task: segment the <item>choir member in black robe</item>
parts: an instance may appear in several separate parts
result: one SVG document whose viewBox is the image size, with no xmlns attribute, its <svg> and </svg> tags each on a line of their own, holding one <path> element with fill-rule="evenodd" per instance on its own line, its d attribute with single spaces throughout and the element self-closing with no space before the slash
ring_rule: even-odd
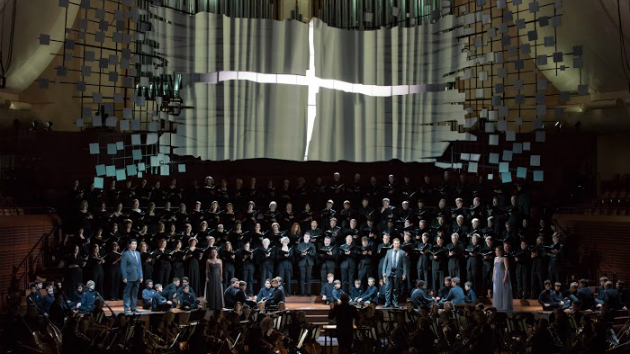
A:
<svg viewBox="0 0 630 354">
<path fill-rule="evenodd" d="M 328 225 L 325 230 L 324 233 L 325 236 L 329 236 L 331 239 L 331 243 L 334 245 L 343 243 L 344 238 L 343 231 L 337 224 L 337 219 L 333 217 L 327 223 Z"/>
<path fill-rule="evenodd" d="M 326 207 L 322 210 L 320 212 L 320 219 L 322 223 L 327 224 L 331 219 L 336 217 L 337 212 L 334 208 L 333 210 L 334 201 L 331 199 L 326 202 Z"/>
<path fill-rule="evenodd" d="M 183 244 L 182 240 L 177 240 L 174 247 L 172 251 L 171 261 L 172 273 L 173 277 L 181 279 L 185 276 L 184 259 L 185 252 L 183 248 Z"/>
<path fill-rule="evenodd" d="M 355 210 L 351 208 L 351 204 L 349 200 L 345 200 L 343 204 L 343 209 L 339 212 L 337 217 L 340 222 L 341 220 L 341 225 L 339 225 L 343 228 L 348 228 L 350 225 L 350 221 L 358 217 L 358 215 Z"/>
<path fill-rule="evenodd" d="M 396 213 L 396 208 L 390 205 L 390 199 L 388 198 L 383 198 L 382 201 L 382 205 L 380 209 L 379 210 L 379 221 L 380 219 L 379 227 L 382 229 L 386 228 L 387 226 L 388 221 L 393 219 L 395 216 L 397 212 Z"/>
<path fill-rule="evenodd" d="M 258 210 L 256 210 L 256 205 L 253 201 L 249 201 L 247 204 L 246 210 L 245 210 L 242 221 L 243 223 L 243 228 L 248 231 L 252 232 L 255 226 L 258 222 L 257 223 Z"/>
<path fill-rule="evenodd" d="M 274 273 L 274 268 L 276 257 L 275 248 L 270 246 L 270 239 L 263 239 L 261 246 L 255 254 L 255 261 L 258 267 L 260 276 L 260 284 L 264 284 L 265 280 L 273 278 Z"/>
<path fill-rule="evenodd" d="M 290 244 L 293 245 L 300 243 L 302 240 L 303 234 L 301 230 L 300 224 L 296 222 L 294 222 L 291 226 L 291 228 L 288 234 L 288 236 L 290 240 Z M 310 237 L 310 231 L 308 234 L 309 234 Z"/>
<path fill-rule="evenodd" d="M 376 217 L 375 213 L 376 209 L 369 205 L 369 199 L 367 198 L 363 198 L 361 202 L 361 206 L 358 211 L 359 215 L 359 221 L 361 226 L 364 227 L 367 225 L 368 220 L 372 220 L 373 221 Z"/>
<path fill-rule="evenodd" d="M 269 208 L 264 214 L 264 221 L 268 228 L 270 228 L 274 223 L 278 223 L 280 220 L 281 216 L 281 212 L 277 210 L 277 202 L 273 201 L 269 203 Z"/>
<path fill-rule="evenodd" d="M 447 246 L 448 254 L 448 273 L 451 278 L 458 277 L 456 278 L 461 278 L 461 268 L 464 251 L 465 247 L 463 245 L 459 240 L 459 236 L 456 232 L 451 235 L 451 243 Z"/>
<path fill-rule="evenodd" d="M 175 214 L 175 222 L 178 230 L 182 230 L 184 228 L 185 224 L 190 222 L 190 218 L 187 212 L 187 210 L 186 205 L 182 203 L 182 204 L 179 205 L 179 209 Z"/>
<path fill-rule="evenodd" d="M 291 295 L 291 282 L 293 274 L 293 263 L 294 255 L 293 248 L 289 248 L 289 241 L 288 237 L 284 237 L 280 239 L 280 246 L 277 250 L 276 255 L 277 263 L 276 267 L 277 273 L 283 280 L 286 284 L 285 293 L 286 297 Z"/>
<path fill-rule="evenodd" d="M 311 203 L 307 202 L 306 204 L 305 202 L 304 210 L 301 211 L 299 217 L 300 223 L 303 229 L 307 228 L 312 224 L 314 215 L 314 210 L 313 212 Z"/>
<path fill-rule="evenodd" d="M 106 276 L 105 281 L 106 298 L 110 300 L 116 301 L 120 299 L 121 292 L 120 285 L 122 283 L 122 279 L 120 265 L 121 254 L 119 245 L 115 242 L 109 245 L 109 250 L 104 259 L 104 272 Z"/>
<path fill-rule="evenodd" d="M 73 248 L 72 254 L 67 257 L 65 262 L 67 278 L 66 279 L 68 285 L 67 292 L 69 295 L 76 289 L 77 285 L 83 283 L 83 268 L 86 264 L 86 260 L 81 253 L 78 245 L 75 245 Z"/>
<path fill-rule="evenodd" d="M 193 227 L 194 230 L 198 230 L 200 226 L 201 222 L 205 220 L 207 216 L 205 211 L 201 209 L 202 205 L 200 201 L 195 201 L 193 209 L 190 213 L 189 218 L 190 222 Z"/>
<path fill-rule="evenodd" d="M 154 253 L 156 263 L 157 267 L 157 275 L 155 283 L 164 284 L 169 284 L 170 282 L 172 269 L 170 259 L 170 255 L 167 249 L 167 240 L 163 238 L 158 241 L 158 249 Z"/>
<path fill-rule="evenodd" d="M 356 256 L 357 256 L 355 247 L 353 244 L 353 240 L 352 236 L 347 236 L 345 240 L 345 244 L 339 245 L 340 255 L 340 263 L 339 267 L 341 271 L 341 277 L 342 285 L 346 287 L 347 291 L 351 287 L 353 283 L 355 278 L 356 268 Z"/>
<path fill-rule="evenodd" d="M 294 212 L 293 208 L 293 204 L 291 202 L 287 202 L 285 207 L 285 211 L 282 213 L 281 218 L 281 226 L 286 229 L 288 229 L 297 221 L 298 217 L 298 215 Z"/>
<path fill-rule="evenodd" d="M 227 203 L 224 211 L 221 215 L 220 219 L 226 230 L 231 230 L 234 228 L 237 221 L 236 218 L 236 214 L 232 203 Z M 239 223 L 240 225 L 240 220 Z"/>
<path fill-rule="evenodd" d="M 482 245 L 481 236 L 477 233 L 473 233 L 471 240 L 471 244 L 466 247 L 465 251 L 467 280 L 472 283 L 472 289 L 475 294 L 482 294 L 482 285 L 483 281 L 482 272 L 482 266 L 483 262 L 481 254 Z"/>
<path fill-rule="evenodd" d="M 552 282 L 563 282 L 564 277 L 563 270 L 563 260 L 565 251 L 564 246 L 560 241 L 560 235 L 556 233 L 552 237 L 552 244 L 549 248 L 549 262 L 548 271 L 549 277 Z"/>
<path fill-rule="evenodd" d="M 154 279 L 154 269 L 155 259 L 153 254 L 149 251 L 148 242 L 141 242 L 139 247 L 142 265 L 143 279 Z"/>
<path fill-rule="evenodd" d="M 222 261 L 223 265 L 223 271 L 224 287 L 226 290 L 229 285 L 229 280 L 235 277 L 236 270 L 235 268 L 236 258 L 236 254 L 231 243 L 228 240 L 221 248 L 219 252 L 219 256 Z"/>
<path fill-rule="evenodd" d="M 203 250 L 197 247 L 198 243 L 198 239 L 195 237 L 188 239 L 189 246 L 185 253 L 184 258 L 186 265 L 187 272 L 190 284 L 194 294 L 201 294 L 201 285 L 202 287 L 201 278 L 200 261 L 203 256 Z"/>
<path fill-rule="evenodd" d="M 163 210 L 160 216 L 160 221 L 164 223 L 166 225 L 170 225 L 170 224 L 175 222 L 176 220 L 176 212 L 172 210 L 171 211 L 171 206 L 170 202 L 166 202 Z M 156 203 L 156 205 L 160 205 L 158 204 Z"/>
<path fill-rule="evenodd" d="M 338 247 L 332 245 L 330 236 L 325 236 L 323 244 L 318 251 L 318 261 L 320 265 L 320 275 L 321 283 L 324 283 L 329 273 L 335 274 L 336 266 L 339 253 Z"/>
<path fill-rule="evenodd" d="M 244 281 L 248 284 L 253 284 L 254 273 L 255 271 L 253 250 L 250 247 L 250 242 L 244 242 L 243 247 L 236 252 L 236 257 L 240 272 L 240 279 Z M 245 289 L 248 296 L 252 296 L 253 285 Z"/>
<path fill-rule="evenodd" d="M 204 184 L 202 188 L 200 188 L 199 192 L 202 205 L 209 205 L 215 198 L 216 185 L 215 185 L 213 177 L 209 176 L 206 176 L 204 180 Z"/>
<path fill-rule="evenodd" d="M 83 274 L 85 283 L 89 280 L 93 280 L 96 285 L 96 289 L 99 293 L 103 294 L 104 277 L 104 273 L 103 266 L 104 260 L 100 254 L 100 248 L 98 244 L 93 244 L 89 255 L 87 259 Z"/>
<path fill-rule="evenodd" d="M 295 253 L 298 260 L 298 264 L 300 271 L 300 283 L 301 295 L 311 296 L 311 286 L 312 270 L 315 263 L 316 250 L 314 245 L 310 239 L 310 235 L 306 234 L 303 237 L 303 241 L 296 246 L 296 251 Z"/>
<path fill-rule="evenodd" d="M 374 248 L 369 243 L 369 239 L 366 235 L 361 238 L 361 244 L 357 251 L 357 256 L 359 261 L 358 268 L 358 278 L 363 284 L 367 284 L 367 279 L 373 276 L 374 272 L 373 265 L 373 258 Z"/>
<path fill-rule="evenodd" d="M 383 266 L 384 261 L 386 253 L 392 248 L 392 245 L 390 241 L 391 239 L 390 235 L 386 233 L 384 233 L 382 237 L 382 243 L 380 243 L 377 247 L 377 253 L 378 265 L 377 274 L 382 275 L 384 271 Z"/>
<path fill-rule="evenodd" d="M 436 292 L 444 281 L 444 278 L 447 271 L 448 257 L 448 252 L 444 245 L 444 236 L 438 236 L 436 240 L 436 245 L 433 246 L 431 250 L 432 260 L 431 268 L 432 270 L 432 283 L 433 291 Z"/>
<path fill-rule="evenodd" d="M 482 266 L 482 276 L 483 290 L 480 295 L 484 294 L 491 298 L 491 294 L 493 287 L 493 276 L 494 262 L 495 252 L 494 248 L 496 247 L 494 240 L 491 236 L 485 237 L 485 245 L 481 251 L 483 263 Z"/>
<path fill-rule="evenodd" d="M 515 253 L 514 260 L 516 264 L 516 268 L 515 272 L 516 274 L 517 290 L 516 295 L 518 298 L 525 299 L 529 297 L 530 293 L 531 275 L 530 277 L 531 259 L 532 261 L 531 255 L 528 244 L 526 240 L 522 240 L 520 243 L 520 249 Z"/>
<path fill-rule="evenodd" d="M 430 242 L 430 237 L 428 232 L 424 232 L 421 237 L 421 241 L 415 244 L 418 251 L 419 255 L 416 268 L 417 270 L 417 279 L 425 281 L 427 284 L 431 284 L 431 259 L 429 251 L 431 250 L 432 246 Z"/>
<path fill-rule="evenodd" d="M 347 236 L 352 236 L 353 238 L 353 243 L 355 244 L 359 244 L 360 242 L 360 238 L 361 234 L 359 229 L 358 228 L 358 224 L 356 219 L 351 219 L 348 225 L 349 226 L 342 230 L 343 232 L 344 237 Z"/>
<path fill-rule="evenodd" d="M 222 212 L 219 207 L 219 203 L 216 201 L 212 201 L 210 205 L 210 207 L 206 212 L 206 219 L 208 222 L 209 229 L 210 228 L 215 230 L 220 223 L 221 217 Z"/>
</svg>

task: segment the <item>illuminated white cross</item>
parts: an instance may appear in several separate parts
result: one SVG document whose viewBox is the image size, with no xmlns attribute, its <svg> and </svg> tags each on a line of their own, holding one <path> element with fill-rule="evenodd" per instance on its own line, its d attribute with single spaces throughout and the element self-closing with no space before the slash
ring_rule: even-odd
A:
<svg viewBox="0 0 630 354">
<path fill-rule="evenodd" d="M 423 92 L 427 92 L 427 85 L 404 85 L 386 86 L 357 84 L 338 80 L 327 79 L 323 79 L 316 76 L 315 59 L 314 30 L 314 23 L 312 20 L 309 25 L 309 67 L 306 72 L 306 75 L 282 74 L 270 74 L 240 71 L 221 71 L 202 75 L 202 81 L 207 82 L 218 82 L 234 80 L 247 80 L 262 83 L 275 83 L 308 86 L 308 118 L 307 141 L 304 154 L 304 160 L 308 160 L 308 152 L 311 140 L 317 112 L 316 96 L 321 87 L 325 88 L 362 94 L 367 96 L 382 97 L 389 97 L 397 95 L 405 95 Z"/>
</svg>

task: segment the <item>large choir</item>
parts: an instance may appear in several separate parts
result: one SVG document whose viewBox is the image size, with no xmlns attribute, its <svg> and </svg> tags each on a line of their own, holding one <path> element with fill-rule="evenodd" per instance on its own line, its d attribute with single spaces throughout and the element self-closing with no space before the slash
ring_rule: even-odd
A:
<svg viewBox="0 0 630 354">
<path fill-rule="evenodd" d="M 253 177 L 247 183 L 237 178 L 232 186 L 224 179 L 217 185 L 212 177 L 206 177 L 202 185 L 195 183 L 181 188 L 173 178 L 164 189 L 159 181 L 142 180 L 138 187 L 128 180 L 122 189 L 114 181 L 103 191 L 91 187 L 84 190 L 75 181 L 64 217 L 65 228 L 72 233 L 63 243 L 66 256 L 60 264 L 66 269 L 65 284 L 50 285 L 46 295 L 40 295 L 41 283 L 33 283 L 27 302 L 59 322 L 59 308 L 79 314 L 100 313 L 107 300 L 124 299 L 125 316 L 137 313 L 136 301 L 146 310 L 167 312 L 174 307 L 188 312 L 203 308 L 220 312 L 227 308 L 249 323 L 238 328 L 248 334 L 253 324 L 265 327 L 265 316 L 284 312 L 285 297 L 318 295 L 322 301 L 331 305 L 331 318 L 362 318 L 358 314 L 375 317 L 374 308 L 378 306 L 405 314 L 406 323 L 387 335 L 388 349 L 408 350 L 431 338 L 435 350 L 459 342 L 464 350 L 497 346 L 493 324 L 499 314 L 513 313 L 513 298 L 537 300 L 543 310 L 556 310 L 556 320 L 566 310 L 575 314 L 590 310 L 600 310 L 605 314 L 624 308 L 627 301 L 622 281 L 615 284 L 602 277 L 596 296 L 585 279 L 567 285 L 563 267 L 567 254 L 561 237 L 544 218 L 535 222 L 529 216 L 531 195 L 526 184 L 491 184 L 480 178 L 471 182 L 464 173 L 454 181 L 449 171 L 435 184 L 428 175 L 417 185 L 406 177 L 400 182 L 391 174 L 383 185 L 374 176 L 365 184 L 358 174 L 348 183 L 336 172 L 328 185 L 319 177 L 311 187 L 304 178 L 298 178 L 295 186 L 286 179 L 278 189 L 271 180 L 262 188 Z M 522 343 L 543 350 L 546 332 L 522 333 Z M 251 341 L 263 341 L 272 353 L 279 340 L 269 340 L 270 332 L 256 333 Z M 456 324 L 458 307 L 466 308 L 470 332 Z M 483 312 L 478 297 L 492 298 L 492 310 Z M 219 343 L 218 337 L 205 334 L 199 343 Z M 339 348 L 352 344 L 340 335 Z M 431 327 L 439 317 L 441 332 Z M 576 336 L 573 344 L 590 339 Z M 398 301 L 405 302 L 409 308 L 402 311 Z M 313 292 L 313 283 L 319 282 L 318 292 Z M 240 330 L 235 326 L 227 339 Z M 589 322 L 589 334 L 597 328 Z M 249 314 L 262 314 L 256 319 Z"/>
<path fill-rule="evenodd" d="M 386 285 L 380 295 L 384 306 L 397 306 L 399 298 L 409 299 L 418 280 L 422 280 L 436 301 L 441 300 L 440 292 L 448 279 L 458 278 L 460 284 L 470 284 L 464 294 L 470 298 L 480 296 L 494 299 L 500 311 L 511 311 L 511 298 L 536 299 L 543 295 L 546 281 L 561 284 L 562 291 L 568 291 L 564 269 L 566 253 L 562 240 L 545 219 L 534 221 L 529 218 L 531 195 L 526 184 L 491 184 L 480 177 L 473 182 L 463 173 L 456 179 L 447 170 L 437 184 L 426 175 L 418 185 L 406 176 L 400 182 L 392 174 L 381 184 L 374 176 L 366 184 L 357 173 L 351 182 L 344 181 L 338 172 L 327 185 L 319 177 L 311 187 L 304 178 L 298 178 L 295 186 L 287 179 L 277 189 L 272 179 L 262 188 L 253 177 L 247 183 L 237 178 L 231 186 L 225 178 L 217 184 L 209 175 L 200 186 L 196 181 L 183 188 L 173 178 L 164 189 L 159 180 L 150 185 L 145 179 L 137 187 L 129 179 L 122 188 L 114 181 L 103 191 L 90 187 L 84 191 L 76 180 L 70 194 L 71 206 L 65 218 L 74 234 L 68 242 L 68 291 L 73 292 L 80 283 L 94 280 L 98 291 L 107 299 L 122 299 L 123 279 L 120 262 L 131 240 L 136 240 L 145 280 L 168 287 L 185 279 L 193 296 L 206 298 L 211 309 L 222 306 L 222 295 L 235 277 L 246 283 L 245 294 L 250 298 L 263 288 L 267 280 L 278 277 L 284 280 L 284 295 L 313 295 L 313 279 L 318 279 L 322 290 L 329 274 L 340 280 L 342 291 L 349 293 L 360 280 L 362 291 L 367 291 L 369 282 Z M 166 291 L 166 301 L 173 301 L 172 292 Z"/>
</svg>

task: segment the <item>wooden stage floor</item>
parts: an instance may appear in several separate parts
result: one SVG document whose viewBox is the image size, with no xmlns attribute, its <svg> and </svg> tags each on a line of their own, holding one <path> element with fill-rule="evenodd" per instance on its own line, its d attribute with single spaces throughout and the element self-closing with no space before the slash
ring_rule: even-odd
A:
<svg viewBox="0 0 630 354">
<path fill-rule="evenodd" d="M 298 310 L 323 312 L 329 310 L 330 306 L 320 302 L 316 302 L 316 297 L 297 296 L 286 297 L 286 310 Z M 536 300 L 528 300 L 529 304 L 527 305 L 521 302 L 521 300 L 514 300 L 514 313 L 549 313 L 547 312 L 543 312 L 541 307 Z M 109 305 L 116 314 L 124 311 L 122 301 L 108 301 Z M 157 313 L 149 310 L 143 310 L 139 305 L 138 310 L 142 314 L 147 315 Z M 406 309 L 406 302 L 400 302 L 398 309 Z M 178 309 L 172 309 L 174 313 L 186 312 Z M 388 309 L 379 305 L 376 309 Z M 490 302 L 484 306 L 487 307 L 491 307 Z M 199 299 L 204 303 L 203 297 Z M 109 311 L 105 310 L 107 314 Z"/>
</svg>

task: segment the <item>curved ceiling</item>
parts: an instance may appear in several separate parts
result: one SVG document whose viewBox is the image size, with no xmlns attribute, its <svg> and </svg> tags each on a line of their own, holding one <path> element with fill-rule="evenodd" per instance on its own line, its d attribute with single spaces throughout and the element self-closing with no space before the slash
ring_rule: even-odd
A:
<svg viewBox="0 0 630 354">
<path fill-rule="evenodd" d="M 584 67 L 581 76 L 581 82 L 589 84 L 589 92 L 593 94 L 628 90 L 628 80 L 625 76 L 621 64 L 619 26 L 617 6 L 617 0 L 571 0 L 562 2 L 563 6 L 560 10 L 562 25 L 557 28 L 558 50 L 565 53 L 572 52 L 572 47 L 580 44 L 583 48 Z M 556 74 L 554 70 L 547 78 L 561 91 L 575 91 L 580 81 L 580 76 L 578 70 L 569 70 Z M 621 1 L 622 22 L 625 24 L 624 33 L 626 45 L 630 51 L 630 1 Z M 552 35 L 555 28 L 551 26 L 537 27 L 539 38 Z M 544 47 L 538 49 L 548 55 L 553 55 L 554 47 Z M 533 14 L 523 11 L 519 16 L 525 15 L 526 20 L 534 20 Z M 529 42 L 525 35 L 522 42 Z M 567 62 L 566 66 L 572 66 L 573 62 Z M 512 4 L 512 11 L 516 10 Z"/>
<path fill-rule="evenodd" d="M 15 32 L 15 39 L 12 64 L 7 76 L 7 89 L 12 92 L 18 93 L 24 90 L 36 80 L 47 67 L 61 47 L 61 41 L 51 41 L 49 46 L 40 45 L 39 38 L 41 34 L 50 34 L 51 39 L 62 39 L 66 26 L 66 8 L 58 6 L 58 1 L 44 0 L 31 0 L 27 1 L 17 1 L 17 6 Z M 78 6 L 68 6 L 67 23 L 73 24 L 78 10 Z M 7 34 L 10 21 L 6 21 L 3 25 Z"/>
</svg>

